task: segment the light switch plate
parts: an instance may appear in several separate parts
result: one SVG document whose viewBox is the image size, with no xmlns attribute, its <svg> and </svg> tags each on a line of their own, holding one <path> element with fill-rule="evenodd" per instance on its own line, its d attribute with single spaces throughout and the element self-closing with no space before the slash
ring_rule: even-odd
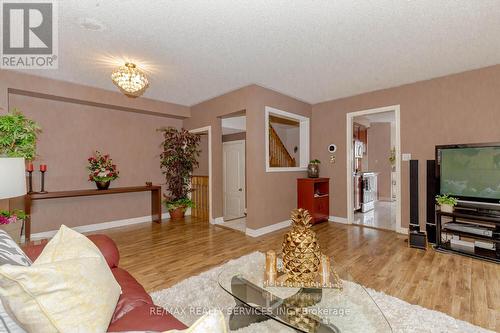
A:
<svg viewBox="0 0 500 333">
<path fill-rule="evenodd" d="M 412 159 L 411 154 L 412 153 L 403 153 L 402 156 L 402 160 L 405 161 L 410 161 Z"/>
</svg>

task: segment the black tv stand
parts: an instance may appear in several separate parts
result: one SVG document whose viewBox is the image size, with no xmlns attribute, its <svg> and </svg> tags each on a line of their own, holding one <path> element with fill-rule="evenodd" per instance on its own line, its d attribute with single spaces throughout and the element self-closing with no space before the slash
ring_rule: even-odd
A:
<svg viewBox="0 0 500 333">
<path fill-rule="evenodd" d="M 465 211 L 457 208 L 453 213 L 442 212 L 439 210 L 436 211 L 436 242 L 435 249 L 442 252 L 447 252 L 454 253 L 485 260 L 493 262 L 500 263 L 500 216 L 496 215 L 492 216 L 488 214 L 482 214 L 478 211 Z M 495 244 L 496 249 L 492 250 L 476 247 L 471 251 L 460 250 L 451 247 L 451 241 L 447 240 L 443 241 L 443 233 L 467 238 Z M 449 229 L 443 223 L 443 216 L 452 222 L 463 222 L 469 224 L 480 226 L 488 226 L 493 232 L 492 237 L 472 233 Z"/>
<path fill-rule="evenodd" d="M 496 217 L 500 218 L 500 210 L 489 209 L 479 208 L 471 208 L 459 207 L 459 206 L 455 208 L 455 212 L 462 214 L 466 214 L 477 216 L 483 216 Z"/>
</svg>

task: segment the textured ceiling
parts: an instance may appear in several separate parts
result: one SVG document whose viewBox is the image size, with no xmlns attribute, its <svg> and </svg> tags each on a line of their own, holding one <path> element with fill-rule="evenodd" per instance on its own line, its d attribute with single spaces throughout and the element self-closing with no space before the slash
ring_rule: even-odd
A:
<svg viewBox="0 0 500 333">
<path fill-rule="evenodd" d="M 166 1 L 98 0 L 60 0 L 59 67 L 57 71 L 28 71 L 33 74 L 114 90 L 109 77 L 111 70 L 125 58 L 147 67 L 151 84 L 145 95 L 150 98 L 190 105 L 253 83 L 284 93 L 310 103 L 314 103 L 500 63 L 500 0 L 379 0 L 375 1 L 335 0 L 213 0 Z"/>
</svg>

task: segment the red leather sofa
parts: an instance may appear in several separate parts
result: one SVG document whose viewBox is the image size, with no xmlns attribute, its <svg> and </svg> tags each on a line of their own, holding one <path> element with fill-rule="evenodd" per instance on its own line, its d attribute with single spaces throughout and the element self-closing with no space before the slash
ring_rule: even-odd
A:
<svg viewBox="0 0 500 333">
<path fill-rule="evenodd" d="M 102 235 L 92 235 L 87 237 L 99 248 L 106 260 L 114 276 L 121 287 L 122 291 L 112 319 L 108 328 L 108 332 L 139 331 L 163 331 L 175 329 L 185 329 L 187 327 L 164 309 L 155 305 L 149 295 L 136 279 L 125 270 L 118 267 L 119 259 L 119 252 L 114 242 L 108 236 Z M 29 245 L 23 248 L 27 256 L 34 261 L 41 253 L 46 243 L 35 245 Z"/>
</svg>

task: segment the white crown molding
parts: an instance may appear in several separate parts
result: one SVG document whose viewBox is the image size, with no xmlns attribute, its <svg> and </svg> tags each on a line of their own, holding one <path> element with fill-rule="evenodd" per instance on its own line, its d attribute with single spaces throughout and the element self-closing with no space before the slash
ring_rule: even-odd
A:
<svg viewBox="0 0 500 333">
<path fill-rule="evenodd" d="M 246 228 L 246 230 L 245 234 L 252 237 L 258 237 L 263 235 L 269 233 L 285 228 L 289 227 L 291 224 L 291 220 L 287 220 L 257 229 Z"/>
</svg>

